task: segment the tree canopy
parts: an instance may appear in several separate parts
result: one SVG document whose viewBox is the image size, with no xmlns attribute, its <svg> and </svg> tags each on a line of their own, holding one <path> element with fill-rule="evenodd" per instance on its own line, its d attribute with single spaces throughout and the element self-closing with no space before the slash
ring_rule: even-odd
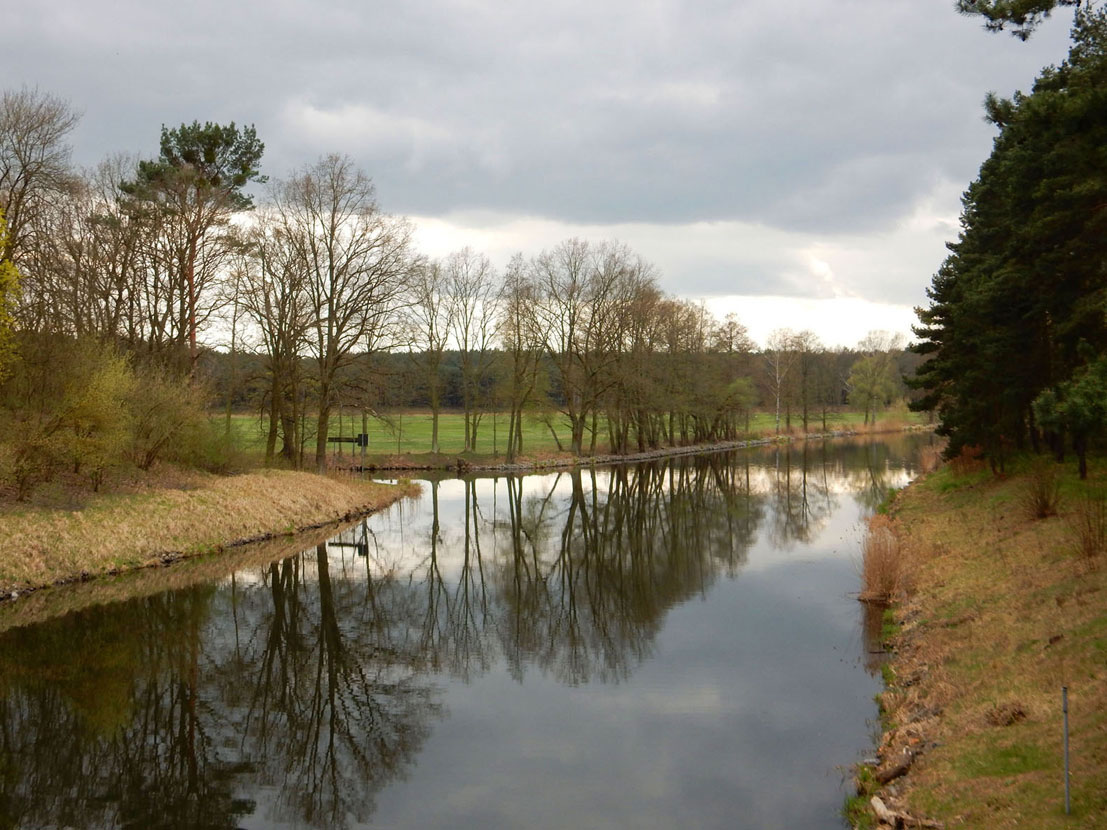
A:
<svg viewBox="0 0 1107 830">
<path fill-rule="evenodd" d="M 1094 356 L 1107 350 L 1105 234 L 1107 230 L 1107 17 L 1102 10 L 1077 12 L 1070 55 L 1060 66 L 1043 69 L 1030 94 L 1016 94 L 1011 100 L 989 96 L 986 115 L 999 129 L 992 152 L 963 197 L 962 230 L 929 288 L 930 307 L 919 310 L 916 351 L 929 357 L 912 383 L 925 392 L 915 404 L 918 409 L 938 408 L 952 453 L 969 444 L 979 445 L 1001 465 L 1006 448 L 1038 440 L 1032 403 L 1043 390 L 1064 383 L 1088 362 L 1086 343 Z"/>
<path fill-rule="evenodd" d="M 958 0 L 956 9 L 963 14 L 982 16 L 985 20 L 985 27 L 991 31 L 1002 31 L 1009 28 L 1016 37 L 1026 40 L 1043 20 L 1057 7 L 1079 6 L 1084 0 Z"/>
</svg>

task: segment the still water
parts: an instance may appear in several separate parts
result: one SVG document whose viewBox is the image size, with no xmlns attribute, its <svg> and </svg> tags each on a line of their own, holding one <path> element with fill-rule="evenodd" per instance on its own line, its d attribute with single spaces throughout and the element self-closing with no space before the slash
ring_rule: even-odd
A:
<svg viewBox="0 0 1107 830">
<path fill-rule="evenodd" d="M 903 435 L 880 441 L 837 441 L 546 475 L 425 481 L 421 498 L 402 503 L 314 548 L 169 592 L 136 587 L 134 596 L 0 632 L 0 828 L 499 828 L 840 828 L 848 766 L 870 752 L 879 676 L 871 625 L 855 598 L 860 522 L 890 488 L 912 477 L 917 451 L 931 437 Z"/>
</svg>

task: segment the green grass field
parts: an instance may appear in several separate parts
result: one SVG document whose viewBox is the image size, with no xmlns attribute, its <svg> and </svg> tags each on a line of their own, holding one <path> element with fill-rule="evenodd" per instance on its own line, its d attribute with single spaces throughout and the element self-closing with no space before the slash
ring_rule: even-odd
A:
<svg viewBox="0 0 1107 830">
<path fill-rule="evenodd" d="M 389 422 L 374 418 L 369 419 L 368 431 L 370 438 L 368 453 L 372 455 L 430 453 L 432 417 L 429 413 L 392 414 Z M 256 416 L 236 415 L 231 418 L 235 446 L 249 453 L 264 453 L 267 423 Z M 489 455 L 505 453 L 507 434 L 507 414 L 489 414 L 482 417 L 478 428 L 476 453 Z M 445 454 L 459 454 L 464 446 L 464 421 L 461 413 L 441 413 L 439 420 L 439 450 Z M 532 418 L 524 418 L 523 449 L 527 454 L 558 451 L 557 444 L 546 425 Z M 330 436 L 352 436 L 361 432 L 361 416 L 345 415 L 341 419 L 333 417 L 329 427 Z M 568 446 L 570 433 L 567 421 L 558 415 L 553 422 L 564 446 Z M 360 453 L 360 449 L 350 444 L 341 444 L 342 454 Z M 314 453 L 313 436 L 304 451 Z M 308 427 L 314 436 L 314 421 Z"/>
<path fill-rule="evenodd" d="M 388 422 L 372 417 L 369 421 L 369 455 L 415 454 L 429 453 L 431 440 L 431 415 L 425 412 L 391 414 Z M 232 432 L 235 446 L 251 455 L 264 454 L 267 423 L 256 416 L 233 415 Z M 504 454 L 507 436 L 507 414 L 489 414 L 482 416 L 478 429 L 476 455 Z M 526 455 L 558 452 L 558 446 L 547 425 L 534 417 L 525 417 L 524 422 L 523 449 Z M 443 412 L 439 419 L 439 443 L 441 453 L 451 455 L 461 453 L 464 442 L 464 422 L 461 413 Z M 329 431 L 331 436 L 353 436 L 361 431 L 360 415 L 350 414 L 332 417 Z M 834 413 L 827 423 L 829 429 L 855 428 L 864 424 L 861 412 L 844 411 Z M 750 433 L 756 435 L 773 434 L 775 418 L 773 413 L 759 412 L 751 418 Z M 922 422 L 921 416 L 896 408 L 882 414 L 881 419 L 908 424 Z M 570 441 L 568 420 L 556 414 L 552 421 L 563 446 L 567 449 Z M 336 452 L 340 445 L 342 454 L 360 453 L 359 449 L 350 444 L 332 445 Z M 309 424 L 311 436 L 304 451 L 310 455 L 314 452 L 314 421 Z M 821 430 L 821 419 L 809 417 L 809 431 Z M 794 416 L 791 423 L 794 431 L 801 430 L 801 420 Z M 601 421 L 600 445 L 606 444 L 606 433 Z"/>
</svg>

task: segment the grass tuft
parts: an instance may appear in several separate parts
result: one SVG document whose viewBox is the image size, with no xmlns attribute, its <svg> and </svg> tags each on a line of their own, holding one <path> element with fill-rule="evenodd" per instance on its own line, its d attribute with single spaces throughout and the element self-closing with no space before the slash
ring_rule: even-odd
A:
<svg viewBox="0 0 1107 830">
<path fill-rule="evenodd" d="M 1107 501 L 1102 497 L 1089 494 L 1080 500 L 1069 522 L 1069 534 L 1076 552 L 1085 559 L 1095 559 L 1107 549 Z"/>
<path fill-rule="evenodd" d="M 1061 477 L 1058 465 L 1047 459 L 1035 459 L 1030 468 L 1022 498 L 1022 507 L 1028 519 L 1041 519 L 1056 515 L 1060 502 Z"/>
</svg>

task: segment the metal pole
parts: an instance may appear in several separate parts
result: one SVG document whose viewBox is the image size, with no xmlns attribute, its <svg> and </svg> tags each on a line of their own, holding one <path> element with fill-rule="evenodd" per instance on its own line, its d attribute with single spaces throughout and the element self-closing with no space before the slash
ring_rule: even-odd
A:
<svg viewBox="0 0 1107 830">
<path fill-rule="evenodd" d="M 1070 815 L 1070 783 L 1069 760 L 1069 738 L 1068 705 L 1067 686 L 1062 686 L 1062 703 L 1064 727 L 1064 759 L 1065 813 Z"/>
</svg>

